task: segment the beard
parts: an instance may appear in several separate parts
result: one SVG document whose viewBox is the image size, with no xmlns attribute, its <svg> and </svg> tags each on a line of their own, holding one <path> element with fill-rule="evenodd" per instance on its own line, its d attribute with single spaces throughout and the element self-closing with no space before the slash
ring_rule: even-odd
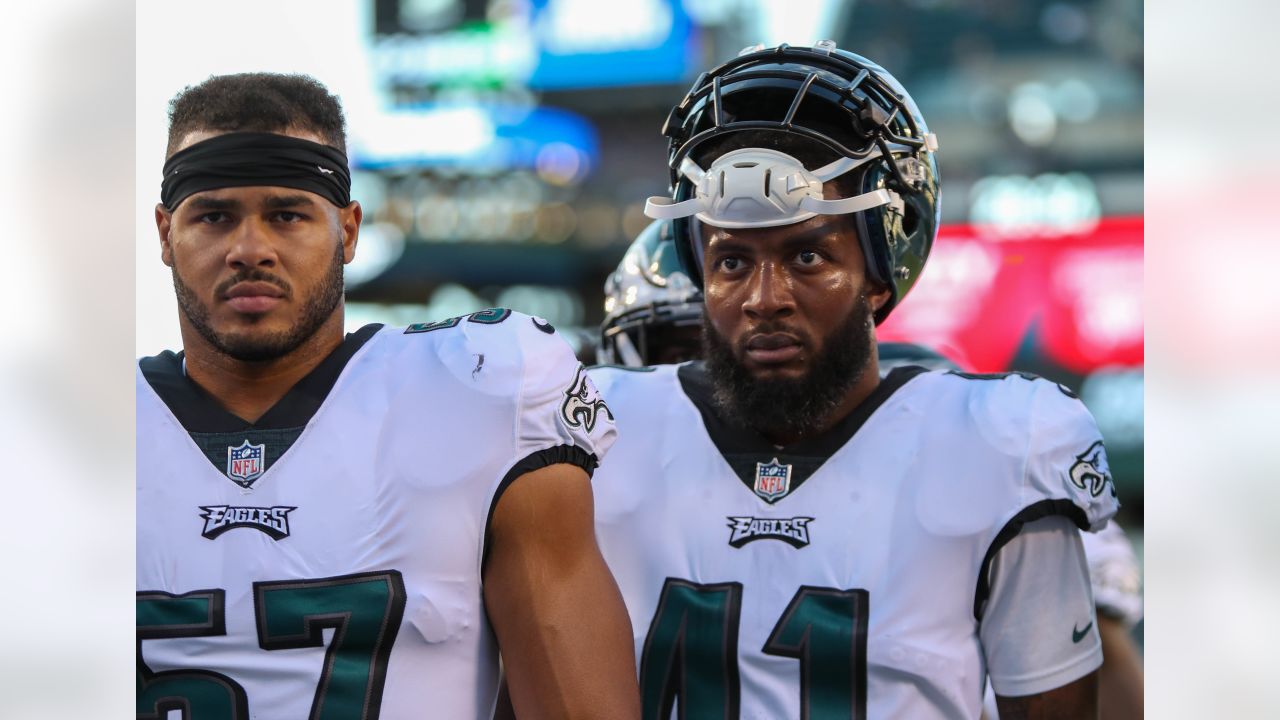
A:
<svg viewBox="0 0 1280 720">
<path fill-rule="evenodd" d="M 853 310 L 845 321 L 824 338 L 820 348 L 803 377 L 758 379 L 741 363 L 746 347 L 735 347 L 715 330 L 705 315 L 703 323 L 704 356 L 714 390 L 713 401 L 731 419 L 768 437 L 805 437 L 826 426 L 829 417 L 865 373 L 873 350 L 874 326 L 873 314 L 866 293 L 860 293 Z M 765 323 L 754 329 L 760 332 L 784 331 L 782 326 Z"/>
<path fill-rule="evenodd" d="M 218 333 L 211 324 L 209 308 L 181 278 L 175 264 L 172 273 L 176 296 L 180 311 L 200 336 L 220 353 L 242 362 L 262 362 L 274 360 L 291 353 L 312 337 L 331 316 L 343 299 L 343 246 L 339 242 L 331 263 L 315 292 L 304 303 L 300 320 L 287 330 L 260 334 L 250 334 L 235 332 Z M 292 288 L 286 281 L 265 270 L 255 267 L 241 271 L 218 286 L 214 295 L 220 295 L 237 283 L 248 281 L 268 282 L 282 289 L 286 296 L 292 295 Z"/>
</svg>

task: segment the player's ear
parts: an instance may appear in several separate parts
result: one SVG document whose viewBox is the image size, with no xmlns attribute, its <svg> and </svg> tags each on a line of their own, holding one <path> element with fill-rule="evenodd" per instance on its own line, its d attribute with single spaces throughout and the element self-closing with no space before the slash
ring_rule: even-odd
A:
<svg viewBox="0 0 1280 720">
<path fill-rule="evenodd" d="M 360 225 L 362 221 L 362 208 L 358 201 L 352 201 L 347 207 L 339 209 L 339 217 L 342 233 L 344 263 L 350 263 L 354 258 L 357 244 Z"/>
<path fill-rule="evenodd" d="M 172 267 L 172 248 L 170 240 L 170 234 L 172 217 L 172 213 L 161 204 L 157 204 L 155 210 L 155 219 L 160 241 L 162 262 L 167 266 Z"/>
<path fill-rule="evenodd" d="M 881 284 L 873 282 L 867 295 L 872 308 L 873 312 L 877 312 L 891 299 L 891 291 L 889 287 Z"/>
</svg>

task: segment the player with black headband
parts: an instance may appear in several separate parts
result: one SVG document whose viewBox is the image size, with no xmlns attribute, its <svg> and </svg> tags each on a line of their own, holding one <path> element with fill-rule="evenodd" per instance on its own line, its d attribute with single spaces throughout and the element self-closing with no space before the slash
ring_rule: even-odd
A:
<svg viewBox="0 0 1280 720">
<path fill-rule="evenodd" d="M 619 423 L 620 437 L 596 476 L 598 538 L 631 612 L 644 718 L 979 718 L 988 675 L 1007 717 L 1078 718 L 1095 715 L 1100 647 L 1079 531 L 1103 528 L 1117 506 L 1096 424 L 1078 400 L 1053 383 L 1016 376 L 971 377 L 903 368 L 879 377 L 874 329 L 907 294 L 923 268 L 936 233 L 940 189 L 936 141 L 906 90 L 881 66 L 826 42 L 810 47 L 753 48 L 701 76 L 666 121 L 673 195 L 649 200 L 646 213 L 667 222 L 686 274 L 704 294 L 706 361 L 641 368 L 600 367 L 591 373 Z"/>
<path fill-rule="evenodd" d="M 374 325 L 343 335 L 343 266 L 355 256 L 361 206 L 351 199 L 340 104 L 323 86 L 302 75 L 246 74 L 214 77 L 179 94 L 171 103 L 169 151 L 156 216 L 162 261 L 172 269 L 184 350 L 141 359 L 137 376 L 137 717 L 158 718 L 177 708 L 192 718 L 488 718 L 494 712 L 500 647 L 515 708 L 533 717 L 633 717 L 637 704 L 625 609 L 592 535 L 591 473 L 616 436 L 611 415 L 567 345 L 545 322 L 499 308 L 399 329 Z"/>
</svg>

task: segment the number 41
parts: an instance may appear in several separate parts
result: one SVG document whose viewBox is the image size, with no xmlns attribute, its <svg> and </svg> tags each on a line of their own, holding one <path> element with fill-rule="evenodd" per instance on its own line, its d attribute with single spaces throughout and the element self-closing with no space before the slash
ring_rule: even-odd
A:
<svg viewBox="0 0 1280 720">
<path fill-rule="evenodd" d="M 668 720 L 678 695 L 680 718 L 739 718 L 740 688 L 737 653 L 742 587 L 741 583 L 703 584 L 668 577 L 648 633 L 641 660 L 640 680 L 644 720 Z M 794 658 L 800 661 L 800 717 L 804 720 L 865 719 L 867 685 L 866 636 L 870 597 L 867 591 L 801 586 L 794 595 L 762 649 L 765 654 Z"/>
</svg>

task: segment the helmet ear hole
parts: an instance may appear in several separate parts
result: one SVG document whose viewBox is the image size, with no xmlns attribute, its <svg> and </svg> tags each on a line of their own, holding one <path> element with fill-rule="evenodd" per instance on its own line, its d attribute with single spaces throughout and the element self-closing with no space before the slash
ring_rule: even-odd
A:
<svg viewBox="0 0 1280 720">
<path fill-rule="evenodd" d="M 919 225 L 919 214 L 912 202 L 906 202 L 904 206 L 902 222 L 902 227 L 904 235 L 908 237 L 914 236 L 918 229 Z"/>
</svg>

